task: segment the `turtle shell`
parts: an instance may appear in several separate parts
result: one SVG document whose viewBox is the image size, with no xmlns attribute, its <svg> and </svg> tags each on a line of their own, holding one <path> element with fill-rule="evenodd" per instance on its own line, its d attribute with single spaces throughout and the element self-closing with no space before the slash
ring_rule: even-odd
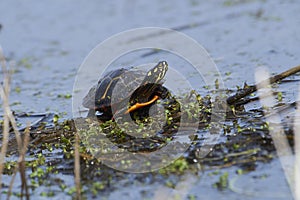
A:
<svg viewBox="0 0 300 200">
<path fill-rule="evenodd" d="M 98 82 L 98 83 L 91 88 L 86 96 L 84 97 L 83 102 L 83 106 L 90 109 L 98 110 L 102 107 L 105 107 L 110 106 L 111 102 L 110 98 L 112 93 L 112 91 L 115 86 L 120 79 L 122 74 L 126 72 L 128 70 L 126 69 L 123 68 L 115 70 L 109 72 L 102 77 Z"/>
</svg>

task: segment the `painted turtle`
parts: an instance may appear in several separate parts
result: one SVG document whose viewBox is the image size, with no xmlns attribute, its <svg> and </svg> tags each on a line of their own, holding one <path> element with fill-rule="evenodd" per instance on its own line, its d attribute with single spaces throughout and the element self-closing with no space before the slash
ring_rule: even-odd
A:
<svg viewBox="0 0 300 200">
<path fill-rule="evenodd" d="M 168 92 L 166 88 L 162 86 L 165 75 L 168 69 L 168 65 L 166 61 L 162 61 L 147 72 L 140 70 L 133 71 L 128 69 L 122 68 L 114 70 L 109 72 L 100 79 L 96 85 L 91 88 L 83 100 L 83 106 L 89 109 L 88 117 L 92 117 L 97 116 L 98 119 L 103 120 L 110 120 L 113 116 L 112 110 L 117 111 L 123 110 L 122 113 L 130 113 L 139 109 L 150 105 L 160 98 L 165 98 Z M 112 102 L 112 95 L 114 99 Z"/>
</svg>

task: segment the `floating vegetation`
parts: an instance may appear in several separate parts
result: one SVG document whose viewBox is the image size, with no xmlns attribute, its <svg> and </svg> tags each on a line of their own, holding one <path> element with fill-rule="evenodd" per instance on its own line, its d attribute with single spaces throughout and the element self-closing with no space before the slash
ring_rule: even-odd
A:
<svg viewBox="0 0 300 200">
<path fill-rule="evenodd" d="M 217 182 L 213 185 L 216 186 L 218 189 L 223 190 L 227 188 L 228 188 L 228 181 L 229 183 L 228 178 L 228 172 L 225 172 L 221 175 L 220 176 L 218 182 Z"/>
<path fill-rule="evenodd" d="M 72 98 L 72 95 L 68 93 L 66 94 L 58 94 L 57 97 L 59 98 L 63 98 L 68 99 Z"/>
<path fill-rule="evenodd" d="M 117 172 L 103 164 L 109 161 L 117 162 L 123 167 L 130 167 L 136 163 L 121 152 L 116 152 L 108 145 L 108 141 L 120 147 L 125 152 L 149 152 L 154 151 L 171 142 L 176 135 L 180 122 L 178 118 L 183 115 L 191 119 L 191 122 L 198 122 L 198 131 L 189 137 L 189 147 L 184 154 L 169 165 L 156 171 L 148 172 L 147 176 L 151 176 L 155 179 L 161 176 L 168 176 L 172 174 L 180 176 L 188 172 L 196 173 L 200 170 L 225 168 L 233 165 L 241 167 L 238 173 L 254 170 L 257 162 L 269 162 L 275 155 L 275 151 L 271 138 L 268 134 L 269 128 L 268 123 L 262 121 L 263 115 L 261 110 L 243 111 L 228 109 L 221 133 L 221 136 L 206 156 L 201 156 L 201 152 L 206 146 L 205 140 L 210 126 L 210 114 L 212 107 L 219 103 L 210 104 L 210 97 L 197 96 L 201 110 L 201 116 L 194 114 L 195 104 L 185 104 L 184 112 L 177 116 L 172 116 L 178 112 L 178 107 L 172 107 L 164 113 L 167 120 L 165 125 L 166 135 L 162 132 L 154 134 L 143 134 L 151 127 L 155 127 L 157 122 L 150 119 L 137 120 L 137 129 L 131 129 L 129 124 L 125 123 L 123 127 L 119 127 L 115 121 L 111 120 L 104 123 L 92 118 L 81 118 L 59 122 L 59 115 L 48 115 L 48 125 L 41 124 L 30 131 L 31 139 L 25 168 L 32 170 L 29 174 L 30 185 L 33 189 L 39 187 L 57 184 L 62 192 L 71 196 L 75 195 L 76 189 L 61 178 L 57 177 L 56 174 L 66 174 L 73 173 L 74 167 L 74 148 L 75 134 L 78 133 L 80 137 L 80 163 L 83 185 L 90 185 L 81 189 L 83 194 L 90 193 L 95 196 L 101 191 L 112 190 L 114 182 L 121 178 L 128 176 L 123 172 Z M 224 173 L 214 185 L 221 190 L 228 188 L 228 174 Z M 5 174 L 13 175 L 17 162 L 6 162 L 4 169 Z M 8 155 L 13 156 L 18 149 L 12 137 Z M 41 196 L 52 196 L 56 193 L 54 191 L 40 193 Z M 166 186 L 173 188 L 175 183 L 166 180 Z M 145 168 L 154 164 L 150 162 L 144 162 Z M 183 128 L 190 129 L 189 124 L 181 124 Z M 179 142 L 173 151 L 181 148 Z M 138 134 L 141 137 L 137 138 L 134 135 Z M 101 153 L 98 152 L 101 146 Z M 141 178 L 138 174 L 136 178 Z"/>
<path fill-rule="evenodd" d="M 147 115 L 149 108 L 128 114 L 131 120 L 127 120 L 125 115 L 113 116 L 113 119 L 103 122 L 96 118 L 79 118 L 62 121 L 61 116 L 53 114 L 23 114 L 12 116 L 5 115 L 4 120 L 0 121 L 1 129 L 9 133 L 14 131 L 15 135 L 1 135 L 1 139 L 8 142 L 6 156 L 2 171 L 4 175 L 15 176 L 18 169 L 21 173 L 23 187 L 32 193 L 38 192 L 41 197 L 54 197 L 58 191 L 72 197 L 89 194 L 95 196 L 100 192 L 115 190 L 115 184 L 122 179 L 138 180 L 142 182 L 150 182 L 154 180 L 164 180 L 165 186 L 176 189 L 176 180 L 188 173 L 196 174 L 203 170 L 226 168 L 230 166 L 238 166 L 237 174 L 242 174 L 254 170 L 258 162 L 268 162 L 276 156 L 275 148 L 269 133 L 271 124 L 264 121 L 264 114 L 263 109 L 244 110 L 244 105 L 255 98 L 249 99 L 245 98 L 257 90 L 256 86 L 249 86 L 245 84 L 243 88 L 239 88 L 236 94 L 228 98 L 226 102 L 222 96 L 218 96 L 214 99 L 210 96 L 202 97 L 194 91 L 182 97 L 175 97 L 171 95 L 164 99 L 157 101 L 152 111 L 155 115 Z M 80 157 L 75 175 L 81 174 L 81 182 L 74 187 L 73 183 L 68 183 L 61 175 L 71 175 L 73 178 L 74 166 Z M 221 190 L 228 188 L 229 172 L 223 172 L 214 186 Z M 284 130 L 291 146 L 293 146 L 294 137 L 290 125 L 285 123 Z M 21 121 L 22 117 L 41 117 L 34 124 L 24 126 Z M 270 79 L 273 84 L 291 73 L 299 71 L 298 67 Z M 164 148 L 166 149 L 158 160 L 145 160 L 150 154 Z M 295 103 L 288 105 L 282 104 L 283 97 L 282 93 L 277 93 L 278 107 L 283 106 L 295 106 Z M 25 195 L 21 193 L 11 192 L 8 184 L 3 184 L 4 192 L 18 196 Z M 131 175 L 123 171 L 135 168 L 144 173 Z M 217 79 L 212 94 L 218 94 L 219 83 Z M 39 187 L 56 187 L 52 190 L 40 192 Z M 271 115 L 273 107 L 267 108 L 267 114 Z M 65 98 L 71 98 L 69 94 L 59 96 Z M 74 143 L 79 139 L 79 144 L 76 149 Z M 30 133 L 30 140 L 27 146 L 26 140 Z M 20 141 L 24 142 L 20 149 Z M 191 194 L 190 199 L 196 198 Z M 155 116 L 160 116 L 159 121 Z M 215 135 L 215 141 L 211 139 Z M 29 152 L 25 154 L 27 147 Z M 20 159 L 16 156 L 20 153 Z M 123 169 L 119 172 L 115 169 Z M 75 156 L 77 151 L 79 156 Z M 172 162 L 167 161 L 171 158 Z M 228 108 L 226 103 L 230 104 Z"/>
</svg>

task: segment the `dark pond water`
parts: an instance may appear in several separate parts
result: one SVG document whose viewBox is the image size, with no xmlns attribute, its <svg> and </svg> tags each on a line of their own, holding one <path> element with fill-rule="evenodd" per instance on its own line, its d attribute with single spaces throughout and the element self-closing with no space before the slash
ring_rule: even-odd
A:
<svg viewBox="0 0 300 200">
<path fill-rule="evenodd" d="M 71 96 L 77 71 L 84 59 L 96 45 L 113 35 L 132 28 L 151 27 L 177 28 L 200 43 L 209 53 L 216 63 L 226 88 L 234 89 L 237 85 L 242 86 L 245 81 L 250 84 L 254 83 L 255 67 L 266 66 L 273 75 L 300 64 L 299 50 L 300 36 L 300 3 L 296 0 L 280 1 L 257 0 L 187 1 L 140 1 L 132 0 L 107 2 L 101 1 L 66 0 L 42 1 L 23 1 L 13 0 L 0 2 L 0 23 L 3 27 L 0 31 L 0 43 L 5 55 L 16 71 L 13 75 L 10 101 L 13 110 L 17 112 L 52 112 L 60 114 L 64 120 L 72 117 L 72 101 Z M 105 195 L 108 199 L 117 199 L 124 196 L 130 199 L 150 199 L 156 197 L 156 199 L 174 199 L 178 193 L 192 194 L 199 199 L 291 199 L 291 194 L 279 163 L 276 159 L 269 164 L 258 164 L 257 170 L 246 175 L 234 178 L 236 167 L 226 169 L 233 181 L 231 190 L 220 191 L 212 187 L 213 179 L 218 177 L 211 177 L 207 171 L 195 176 L 187 174 L 178 180 L 178 187 L 171 189 L 158 181 L 152 184 L 136 185 L 121 183 L 116 185 L 117 190 Z M 284 94 L 284 102 L 293 102 L 297 96 L 297 84 L 284 84 L 280 89 Z M 120 62 L 130 66 L 139 63 L 140 55 L 132 55 Z M 190 79 L 195 88 L 199 91 L 203 89 L 201 81 L 191 75 Z M 62 175 L 66 181 L 65 185 L 73 186 L 73 175 Z M 72 198 L 65 193 L 59 193 L 54 197 L 58 199 Z M 35 198 L 40 198 L 39 192 L 50 189 L 42 187 L 34 192 Z M 183 62 L 170 58 L 172 63 L 178 63 L 181 67 Z M 258 103 L 247 105 L 251 109 L 259 107 Z M 157 59 L 160 53 L 152 58 Z M 199 88 L 196 86 L 199 80 Z"/>
</svg>

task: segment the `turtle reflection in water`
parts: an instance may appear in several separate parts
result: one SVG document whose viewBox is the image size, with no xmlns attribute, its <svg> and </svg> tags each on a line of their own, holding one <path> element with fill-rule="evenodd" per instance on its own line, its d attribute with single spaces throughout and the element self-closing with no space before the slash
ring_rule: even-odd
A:
<svg viewBox="0 0 300 200">
<path fill-rule="evenodd" d="M 83 100 L 83 106 L 89 109 L 88 117 L 92 117 L 97 116 L 98 120 L 105 121 L 112 119 L 116 112 L 123 114 L 130 113 L 133 118 L 133 113 L 138 113 L 147 117 L 149 109 L 149 107 L 159 99 L 164 99 L 171 94 L 169 92 L 165 87 L 162 86 L 164 78 L 168 69 L 168 65 L 166 61 L 161 61 L 146 73 L 141 70 L 131 71 L 128 69 L 123 68 L 111 71 L 102 77 L 94 87 L 92 87 L 87 95 Z M 113 91 L 114 93 L 114 100 L 112 101 Z"/>
</svg>

